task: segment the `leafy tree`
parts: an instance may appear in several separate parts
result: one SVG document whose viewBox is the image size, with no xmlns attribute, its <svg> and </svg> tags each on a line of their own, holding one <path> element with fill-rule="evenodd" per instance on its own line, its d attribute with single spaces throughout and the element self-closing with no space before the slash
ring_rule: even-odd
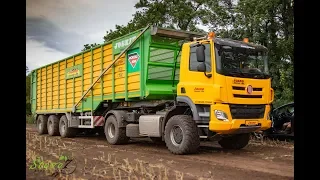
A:
<svg viewBox="0 0 320 180">
<path fill-rule="evenodd" d="M 217 36 L 241 40 L 246 36 L 252 42 L 264 45 L 268 48 L 270 71 L 272 78 L 272 85 L 275 91 L 275 107 L 279 104 L 285 103 L 289 101 L 293 101 L 294 78 L 293 69 L 294 58 L 293 53 L 294 26 L 293 9 L 294 5 L 293 0 L 267 0 L 263 1 L 257 0 L 141 0 L 134 5 L 137 11 L 127 25 L 116 25 L 114 30 L 108 30 L 103 38 L 107 41 L 117 38 L 136 30 L 144 27 L 148 24 L 154 24 L 158 26 L 191 31 L 204 31 L 195 27 L 201 23 L 205 25 L 215 32 Z"/>
<path fill-rule="evenodd" d="M 293 91 L 294 87 L 293 80 L 294 76 L 293 71 L 294 56 L 293 55 L 293 44 L 294 34 L 293 27 L 294 25 L 293 10 L 294 5 L 293 0 L 267 0 L 263 1 L 255 0 L 241 0 L 237 1 L 231 0 L 213 0 L 207 3 L 208 13 L 202 17 L 202 21 L 205 23 L 221 37 L 226 37 L 240 40 L 245 37 L 248 37 L 251 42 L 262 44 L 269 49 L 269 54 L 270 72 L 272 76 L 272 84 L 275 91 L 275 106 L 285 103 L 289 101 L 293 101 Z"/>
<path fill-rule="evenodd" d="M 100 45 L 100 44 L 95 43 L 93 44 L 85 44 L 83 49 L 80 51 L 85 51 Z"/>
<path fill-rule="evenodd" d="M 148 24 L 153 24 L 162 27 L 184 30 L 197 31 L 203 32 L 203 30 L 199 29 L 195 26 L 199 24 L 200 17 L 205 13 L 204 4 L 206 0 L 149 0 L 141 0 L 134 5 L 137 10 L 137 12 L 133 15 L 133 19 L 129 21 L 128 25 L 116 25 L 115 30 L 111 30 L 107 31 L 104 37 L 104 41 L 106 42 L 124 35 L 139 29 L 144 28 Z"/>
</svg>

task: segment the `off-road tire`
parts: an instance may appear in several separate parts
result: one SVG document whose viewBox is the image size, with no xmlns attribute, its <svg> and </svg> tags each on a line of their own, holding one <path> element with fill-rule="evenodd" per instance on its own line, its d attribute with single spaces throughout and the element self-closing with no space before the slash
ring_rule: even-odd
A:
<svg viewBox="0 0 320 180">
<path fill-rule="evenodd" d="M 218 142 L 222 148 L 229 149 L 234 149 L 238 150 L 243 148 L 247 146 L 249 142 L 250 138 L 250 134 L 248 133 L 246 134 L 239 134 L 228 137 L 224 137 L 219 141 Z"/>
<path fill-rule="evenodd" d="M 39 135 L 46 134 L 48 133 L 47 124 L 48 120 L 48 116 L 43 115 L 39 115 L 37 119 L 37 130 Z"/>
<path fill-rule="evenodd" d="M 196 123 L 195 122 L 192 118 L 191 116 L 185 115 L 175 115 L 169 119 L 165 127 L 165 141 L 166 145 L 170 152 L 174 154 L 180 155 L 185 154 L 193 154 L 198 152 L 198 149 L 200 145 L 200 140 Z M 174 145 L 175 140 L 170 137 L 172 137 L 171 132 L 174 127 L 179 127 L 182 131 L 182 139 L 179 145 Z"/>
<path fill-rule="evenodd" d="M 77 129 L 75 128 L 68 127 L 68 121 L 66 116 L 64 115 L 62 116 L 61 117 L 59 123 L 59 132 L 61 137 L 64 138 L 70 138 L 75 137 L 77 133 Z"/>
<path fill-rule="evenodd" d="M 105 123 L 104 129 L 104 133 L 109 144 L 115 145 L 124 144 L 128 143 L 129 139 L 130 138 L 126 136 L 126 129 L 124 128 L 120 128 L 118 127 L 118 123 L 115 116 L 113 115 L 112 115 L 108 117 Z"/>
<path fill-rule="evenodd" d="M 59 123 L 60 121 L 59 116 L 55 115 L 50 115 L 48 119 L 47 125 L 48 133 L 51 136 L 56 136 L 60 135 L 59 128 Z"/>
</svg>

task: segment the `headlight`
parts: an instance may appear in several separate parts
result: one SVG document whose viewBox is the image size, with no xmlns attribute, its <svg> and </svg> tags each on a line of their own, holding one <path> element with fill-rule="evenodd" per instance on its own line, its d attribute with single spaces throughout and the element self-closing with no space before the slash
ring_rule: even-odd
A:
<svg viewBox="0 0 320 180">
<path fill-rule="evenodd" d="M 228 119 L 228 117 L 226 113 L 220 110 L 214 110 L 215 115 L 218 120 L 226 121 L 230 121 Z"/>
</svg>

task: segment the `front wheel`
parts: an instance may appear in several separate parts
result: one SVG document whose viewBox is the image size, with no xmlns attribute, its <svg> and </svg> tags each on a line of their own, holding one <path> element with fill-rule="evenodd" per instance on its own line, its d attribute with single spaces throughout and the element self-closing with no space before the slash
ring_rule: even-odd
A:
<svg viewBox="0 0 320 180">
<path fill-rule="evenodd" d="M 200 145 L 200 140 L 196 123 L 195 122 L 192 118 L 191 116 L 185 115 L 176 115 L 172 117 L 168 120 L 168 121 L 165 128 L 165 143 L 171 153 L 180 155 L 184 154 L 192 154 L 197 152 Z"/>
<path fill-rule="evenodd" d="M 248 145 L 250 138 L 250 134 L 248 133 L 246 134 L 238 134 L 228 137 L 224 137 L 219 141 L 218 142 L 222 148 L 229 149 L 241 149 Z"/>
</svg>

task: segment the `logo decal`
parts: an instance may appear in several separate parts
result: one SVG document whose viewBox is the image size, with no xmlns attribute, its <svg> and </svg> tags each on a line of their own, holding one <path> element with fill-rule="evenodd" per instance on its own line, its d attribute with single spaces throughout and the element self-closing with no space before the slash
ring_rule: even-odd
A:
<svg viewBox="0 0 320 180">
<path fill-rule="evenodd" d="M 136 36 L 132 36 L 134 37 L 131 37 L 127 39 L 125 39 L 119 42 L 116 42 L 114 46 L 114 49 L 117 49 L 126 47 L 133 42 L 134 39 L 136 39 Z"/>
<path fill-rule="evenodd" d="M 248 85 L 247 88 L 247 92 L 248 94 L 252 94 L 253 90 L 252 86 L 250 85 Z"/>
<path fill-rule="evenodd" d="M 195 87 L 194 90 L 194 92 L 204 92 L 204 88 L 202 87 Z"/>
<path fill-rule="evenodd" d="M 80 65 L 76 65 L 72 67 L 66 68 L 65 72 L 65 76 L 67 80 L 68 79 L 79 77 L 82 76 L 82 71 L 83 69 L 82 64 L 78 64 Z"/>
<path fill-rule="evenodd" d="M 244 80 L 238 79 L 234 79 L 233 83 L 236 84 L 244 84 Z"/>
<path fill-rule="evenodd" d="M 75 76 L 80 75 L 80 70 L 75 68 L 76 69 L 71 69 L 67 74 L 67 76 Z"/>
<path fill-rule="evenodd" d="M 140 58 L 140 55 L 139 57 L 138 53 L 135 52 L 131 54 L 128 54 L 128 58 L 130 65 L 131 63 L 132 68 L 136 68 L 135 67 Z"/>
</svg>

